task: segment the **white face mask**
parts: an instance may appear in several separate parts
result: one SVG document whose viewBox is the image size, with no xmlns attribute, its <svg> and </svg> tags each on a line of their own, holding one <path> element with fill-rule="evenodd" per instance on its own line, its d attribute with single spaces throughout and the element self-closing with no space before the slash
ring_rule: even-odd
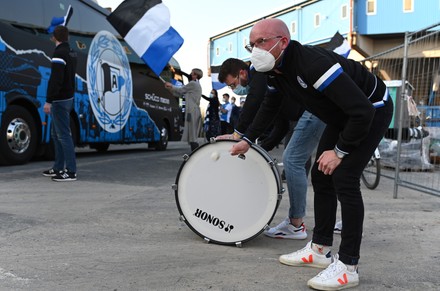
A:
<svg viewBox="0 0 440 291">
<path fill-rule="evenodd" d="M 257 47 L 252 48 L 251 61 L 252 63 L 256 70 L 256 71 L 261 72 L 267 72 L 273 69 L 275 65 L 276 60 L 281 56 L 283 51 L 280 54 L 277 59 L 270 53 L 281 40 L 281 39 L 268 51 L 264 50 Z"/>
</svg>

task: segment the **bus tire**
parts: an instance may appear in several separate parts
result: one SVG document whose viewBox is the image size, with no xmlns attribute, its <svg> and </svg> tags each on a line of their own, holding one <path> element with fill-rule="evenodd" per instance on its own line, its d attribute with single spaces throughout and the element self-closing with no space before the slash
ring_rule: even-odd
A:
<svg viewBox="0 0 440 291">
<path fill-rule="evenodd" d="M 98 152 L 106 152 L 109 148 L 110 144 L 108 143 L 92 143 L 94 144 L 90 144 L 90 148 L 94 149 Z"/>
<path fill-rule="evenodd" d="M 15 105 L 10 105 L 3 115 L 0 133 L 0 163 L 5 165 L 24 164 L 30 161 L 34 156 L 36 152 L 38 139 L 35 121 L 29 111 L 23 107 Z"/>
</svg>

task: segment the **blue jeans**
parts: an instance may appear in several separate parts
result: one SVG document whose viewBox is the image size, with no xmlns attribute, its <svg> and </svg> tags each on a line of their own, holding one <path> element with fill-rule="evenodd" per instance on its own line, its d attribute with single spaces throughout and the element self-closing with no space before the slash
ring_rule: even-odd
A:
<svg viewBox="0 0 440 291">
<path fill-rule="evenodd" d="M 306 213 L 306 201 L 308 182 L 306 170 L 305 166 L 307 161 L 316 147 L 325 128 L 325 123 L 307 111 L 305 111 L 299 120 L 294 130 L 291 138 L 283 154 L 283 161 L 290 203 L 289 214 L 289 218 L 303 218 Z"/>
<path fill-rule="evenodd" d="M 70 128 L 70 112 L 72 111 L 74 99 L 72 97 L 71 99 L 58 101 L 53 101 L 51 108 L 52 121 L 51 132 L 55 150 L 55 159 L 53 169 L 57 171 L 61 171 L 65 169 L 70 172 L 76 173 L 76 162 L 74 145 Z"/>
</svg>

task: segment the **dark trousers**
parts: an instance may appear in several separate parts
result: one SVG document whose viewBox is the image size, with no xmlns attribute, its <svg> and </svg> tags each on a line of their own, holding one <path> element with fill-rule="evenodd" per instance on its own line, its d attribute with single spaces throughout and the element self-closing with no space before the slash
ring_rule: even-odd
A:
<svg viewBox="0 0 440 291">
<path fill-rule="evenodd" d="M 360 255 L 360 248 L 363 230 L 364 210 L 364 206 L 360 188 L 360 177 L 371 156 L 381 140 L 390 123 L 393 112 L 393 105 L 390 97 L 384 107 L 377 108 L 375 114 L 368 136 L 361 142 L 359 146 L 343 159 L 341 163 L 335 170 L 332 175 L 325 175 L 318 169 L 318 165 L 315 163 L 312 169 L 312 182 L 314 190 L 314 204 L 315 224 L 312 242 L 324 245 L 331 246 L 333 242 L 333 232 L 336 219 L 337 205 L 337 200 L 341 203 L 342 225 L 341 241 L 339 249 L 339 259 L 344 263 L 350 265 L 357 265 Z M 323 151 L 332 150 L 337 142 L 340 132 L 340 128 L 336 128 L 328 125 L 325 129 L 317 149 L 317 158 L 321 155 Z"/>
</svg>

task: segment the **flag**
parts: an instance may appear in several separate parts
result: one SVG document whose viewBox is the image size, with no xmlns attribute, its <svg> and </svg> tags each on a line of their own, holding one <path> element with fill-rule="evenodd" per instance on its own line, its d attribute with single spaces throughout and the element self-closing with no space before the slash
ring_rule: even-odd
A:
<svg viewBox="0 0 440 291">
<path fill-rule="evenodd" d="M 227 85 L 224 83 L 219 82 L 218 77 L 220 69 L 221 66 L 211 66 L 211 74 L 212 88 L 216 90 L 219 90 L 225 87 Z"/>
<path fill-rule="evenodd" d="M 159 0 L 126 0 L 118 6 L 114 12 L 107 16 L 107 19 L 137 54 L 152 70 L 155 74 L 159 75 L 168 63 L 172 56 L 176 53 L 183 43 L 183 39 L 175 29 L 170 26 L 170 14 L 168 8 Z"/>
<path fill-rule="evenodd" d="M 66 27 L 71 17 L 73 12 L 73 8 L 69 4 L 66 15 L 61 17 L 53 17 L 50 25 L 48 29 L 47 28 L 48 33 L 52 33 L 54 31 L 55 27 L 61 25 Z"/>
<path fill-rule="evenodd" d="M 331 39 L 327 46 L 327 49 L 330 50 L 334 51 L 334 52 L 347 58 L 351 50 L 350 46 L 346 39 L 338 32 L 336 32 L 334 36 Z"/>
</svg>

